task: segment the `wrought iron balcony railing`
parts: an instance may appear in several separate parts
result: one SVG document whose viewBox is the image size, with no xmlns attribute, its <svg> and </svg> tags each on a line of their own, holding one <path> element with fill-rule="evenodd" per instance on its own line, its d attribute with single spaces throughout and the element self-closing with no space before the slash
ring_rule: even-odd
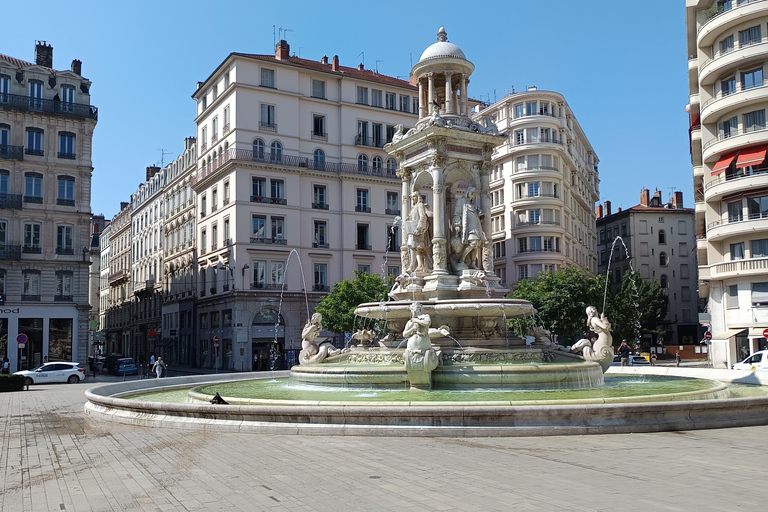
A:
<svg viewBox="0 0 768 512">
<path fill-rule="evenodd" d="M 0 247 L 0 260 L 15 260 L 17 261 L 21 259 L 21 245 L 4 245 Z"/>
<path fill-rule="evenodd" d="M 263 244 L 282 245 L 286 245 L 288 241 L 284 238 L 274 237 L 250 237 L 250 243 Z"/>
<path fill-rule="evenodd" d="M 0 208 L 5 209 L 22 209 L 22 195 L 18 194 L 0 194 Z"/>
<path fill-rule="evenodd" d="M 98 111 L 97 107 L 90 105 L 80 104 L 40 98 L 31 98 L 28 96 L 0 93 L 0 108 L 9 108 L 19 110 L 40 112 L 63 116 L 98 120 Z"/>
<path fill-rule="evenodd" d="M 7 145 L 0 145 L 0 159 L 4 159 L 17 160 L 22 161 L 23 159 L 24 150 L 23 146 Z"/>
</svg>

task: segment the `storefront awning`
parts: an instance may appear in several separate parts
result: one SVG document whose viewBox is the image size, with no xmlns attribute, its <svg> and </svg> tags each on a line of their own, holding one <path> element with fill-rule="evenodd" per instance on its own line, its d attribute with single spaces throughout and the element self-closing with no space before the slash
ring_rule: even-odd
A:
<svg viewBox="0 0 768 512">
<path fill-rule="evenodd" d="M 735 329 L 729 329 L 721 333 L 717 334 L 712 338 L 715 340 L 727 340 L 733 337 L 746 331 L 746 329 L 742 328 L 737 328 Z"/>
<path fill-rule="evenodd" d="M 715 165 L 711 173 L 712 176 L 718 175 L 725 171 L 731 164 L 738 154 L 738 152 L 735 152 L 722 156 Z"/>
<path fill-rule="evenodd" d="M 765 327 L 754 327 L 749 329 L 748 338 L 764 338 L 763 332 L 768 328 L 768 326 L 763 326 Z"/>
<path fill-rule="evenodd" d="M 765 160 L 768 149 L 768 146 L 759 146 L 761 147 L 752 148 L 748 150 L 740 150 L 736 163 L 736 168 L 740 168 L 748 166 L 754 166 L 760 164 Z"/>
</svg>

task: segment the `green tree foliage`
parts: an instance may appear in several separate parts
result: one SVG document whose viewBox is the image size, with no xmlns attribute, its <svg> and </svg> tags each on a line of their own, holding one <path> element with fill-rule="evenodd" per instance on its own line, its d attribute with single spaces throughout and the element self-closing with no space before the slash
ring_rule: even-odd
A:
<svg viewBox="0 0 768 512">
<path fill-rule="evenodd" d="M 659 327 L 667 314 L 668 298 L 657 282 L 643 280 L 639 274 L 627 272 L 623 278 L 620 290 L 614 294 L 609 294 L 607 310 L 608 317 L 612 325 L 612 334 L 616 345 L 623 339 L 633 342 L 639 341 L 645 333 L 660 333 Z"/>
<path fill-rule="evenodd" d="M 387 300 L 387 295 L 391 287 L 391 283 L 376 274 L 356 272 L 354 278 L 341 281 L 335 284 L 330 294 L 323 298 L 315 310 L 322 315 L 322 323 L 324 328 L 335 333 L 354 332 L 354 311 L 359 304 L 369 302 L 378 302 Z"/>
<path fill-rule="evenodd" d="M 600 311 L 602 307 L 604 282 L 597 276 L 582 268 L 571 266 L 561 268 L 554 272 L 541 272 L 534 278 L 520 281 L 512 290 L 508 297 L 529 300 L 537 311 L 538 322 L 555 334 L 559 335 L 561 340 L 578 337 L 587 330 L 585 309 L 588 305 L 595 305 Z M 515 326 L 515 330 L 520 330 L 520 326 Z"/>
</svg>

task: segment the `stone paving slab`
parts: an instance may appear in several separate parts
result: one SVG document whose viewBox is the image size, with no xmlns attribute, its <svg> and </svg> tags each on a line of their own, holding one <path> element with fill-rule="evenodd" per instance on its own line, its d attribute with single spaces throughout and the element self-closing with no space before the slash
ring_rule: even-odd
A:
<svg viewBox="0 0 768 512">
<path fill-rule="evenodd" d="M 22 392 L 0 393 L 0 511 L 98 511 L 125 510 L 326 511 L 698 511 L 765 510 L 765 484 L 768 473 L 765 457 L 768 426 L 670 433 L 472 439 L 269 435 L 148 428 L 88 420 L 83 413 L 84 392 L 94 381 L 81 384 L 39 385 Z M 113 378 L 98 376 L 97 383 L 111 382 Z"/>
</svg>

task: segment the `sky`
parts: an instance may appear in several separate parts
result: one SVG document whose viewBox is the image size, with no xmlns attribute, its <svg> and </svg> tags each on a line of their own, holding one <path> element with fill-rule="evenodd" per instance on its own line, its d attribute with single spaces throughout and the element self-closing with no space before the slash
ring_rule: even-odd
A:
<svg viewBox="0 0 768 512">
<path fill-rule="evenodd" d="M 355 5 L 341 1 L 263 1 L 133 0 L 129 2 L 78 0 L 62 11 L 60 1 L 37 0 L 33 13 L 25 2 L 5 2 L 2 17 L 17 23 L 4 23 L 0 36 L 0 53 L 34 63 L 35 41 L 44 40 L 53 46 L 54 69 L 69 69 L 72 59 L 82 60 L 82 75 L 92 81 L 91 102 L 100 112 L 93 140 L 92 212 L 111 218 L 144 180 L 146 166 L 171 163 L 183 150 L 185 137 L 195 135 L 193 91 L 231 52 L 274 54 L 274 41 L 284 37 L 297 57 L 316 60 L 339 54 L 340 64 L 353 67 L 360 63 L 380 73 L 405 79 L 424 49 L 435 41 L 439 26 L 445 26 L 449 41 L 459 46 L 475 67 L 468 90 L 469 97 L 494 102 L 514 89 L 519 92 L 532 85 L 563 94 L 599 159 L 600 201 L 611 200 L 614 210 L 637 205 L 642 188 L 659 189 L 666 201 L 674 190 L 683 191 L 685 207 L 693 207 L 692 174 L 685 107 L 688 102 L 684 0 L 646 0 L 640 3 L 621 0 L 553 0 L 541 1 L 519 0 L 413 2 L 398 0 Z"/>
</svg>

